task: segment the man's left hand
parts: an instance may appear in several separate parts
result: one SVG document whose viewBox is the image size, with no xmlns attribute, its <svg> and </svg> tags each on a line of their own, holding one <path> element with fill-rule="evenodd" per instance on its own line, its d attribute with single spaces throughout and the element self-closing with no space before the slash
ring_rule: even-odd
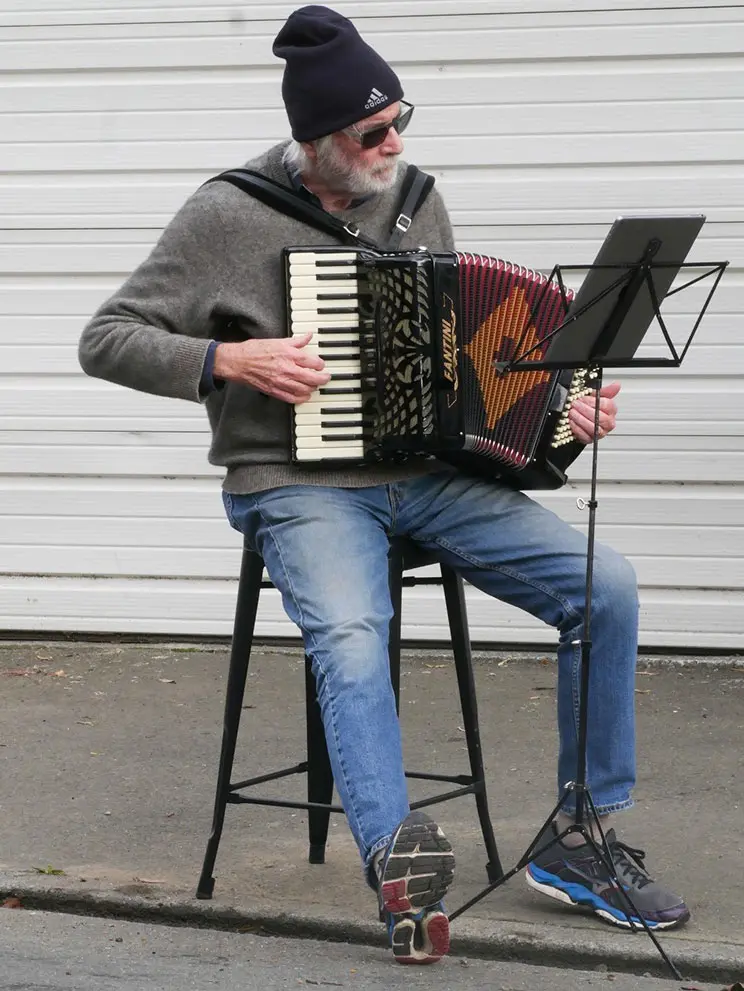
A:
<svg viewBox="0 0 744 991">
<path fill-rule="evenodd" d="M 621 388 L 620 383 L 614 382 L 602 387 L 599 392 L 599 399 L 596 392 L 591 393 L 574 401 L 569 412 L 569 422 L 574 438 L 582 443 L 587 444 L 591 443 L 594 437 L 595 410 L 598 398 L 599 404 L 599 423 L 598 436 L 600 440 L 616 428 L 617 405 L 614 400 Z"/>
</svg>

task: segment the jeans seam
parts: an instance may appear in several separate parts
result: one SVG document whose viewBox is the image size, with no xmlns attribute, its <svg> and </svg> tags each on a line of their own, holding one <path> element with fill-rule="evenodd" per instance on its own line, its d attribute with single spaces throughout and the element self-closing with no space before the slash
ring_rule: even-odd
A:
<svg viewBox="0 0 744 991">
<path fill-rule="evenodd" d="M 354 832 L 360 833 L 360 818 L 354 804 L 353 790 L 350 786 L 348 770 L 342 755 L 342 750 L 338 733 L 336 716 L 332 693 L 328 693 L 328 699 L 334 738 L 340 766 L 350 803 L 351 809 L 345 810 L 347 819 L 352 815 L 354 820 Z M 285 564 L 280 547 L 274 536 L 272 526 L 263 513 L 260 506 L 256 500 L 256 509 L 265 525 L 267 533 L 274 546 L 287 582 L 287 587 L 297 610 L 302 629 L 306 629 L 303 617 L 302 609 L 295 594 L 290 573 Z M 325 676 L 326 672 L 319 658 L 313 654 L 313 659 L 321 673 Z M 311 648 L 318 647 L 313 634 L 308 631 L 307 636 Z"/>
<path fill-rule="evenodd" d="M 433 542 L 437 545 L 484 571 L 496 572 L 511 578 L 534 589 L 542 592 L 561 604 L 568 617 L 577 621 L 581 618 L 569 601 L 549 587 L 540 582 L 535 581 L 522 573 L 504 565 L 490 565 L 462 551 L 442 538 L 436 538 Z"/>
<path fill-rule="evenodd" d="M 394 533 L 397 519 L 397 513 L 399 506 L 400 497 L 395 483 L 387 483 L 388 498 L 390 507 L 390 513 L 389 536 Z"/>
<path fill-rule="evenodd" d="M 572 707 L 574 719 L 574 732 L 576 740 L 578 741 L 579 735 L 581 699 L 581 670 L 583 661 L 581 651 L 581 646 L 574 643 L 573 649 L 572 678 L 571 676 L 572 699 Z"/>
</svg>

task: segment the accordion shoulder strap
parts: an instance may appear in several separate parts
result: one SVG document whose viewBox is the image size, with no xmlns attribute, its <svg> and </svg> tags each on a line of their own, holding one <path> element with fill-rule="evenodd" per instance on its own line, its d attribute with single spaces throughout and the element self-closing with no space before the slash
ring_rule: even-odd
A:
<svg viewBox="0 0 744 991">
<path fill-rule="evenodd" d="M 386 246 L 387 251 L 397 249 L 403 236 L 408 230 L 418 210 L 423 204 L 435 182 L 434 177 L 421 171 L 414 165 L 409 165 L 401 188 L 398 210 L 398 214 Z"/>
<path fill-rule="evenodd" d="M 216 181 L 228 182 L 264 203 L 310 226 L 331 234 L 344 243 L 379 250 L 380 245 L 363 235 L 356 225 L 349 223 L 345 224 L 334 216 L 304 199 L 291 190 L 266 176 L 249 169 L 237 168 L 219 174 L 208 180 L 206 184 Z"/>
<path fill-rule="evenodd" d="M 332 235 L 342 242 L 363 247 L 380 250 L 380 245 L 364 235 L 355 224 L 345 224 L 333 215 L 309 202 L 290 189 L 260 173 L 247 168 L 236 168 L 221 173 L 209 179 L 205 184 L 217 181 L 228 182 L 264 203 L 308 225 Z M 434 177 L 423 172 L 414 165 L 409 165 L 402 186 L 397 209 L 398 213 L 385 249 L 395 251 L 434 184 Z"/>
</svg>

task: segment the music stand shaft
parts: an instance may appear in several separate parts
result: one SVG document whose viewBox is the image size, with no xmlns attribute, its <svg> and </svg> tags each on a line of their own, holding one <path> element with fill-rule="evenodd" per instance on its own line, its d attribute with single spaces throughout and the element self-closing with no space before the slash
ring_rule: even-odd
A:
<svg viewBox="0 0 744 991">
<path fill-rule="evenodd" d="M 597 400 L 594 413 L 594 434 L 592 444 L 592 469 L 590 495 L 588 506 L 589 511 L 585 589 L 585 606 L 581 644 L 581 665 L 577 774 L 576 779 L 576 801 L 575 824 L 583 824 L 585 811 L 585 793 L 587 786 L 588 699 L 591 652 L 591 618 L 597 499 L 597 480 L 600 403 L 600 392 L 602 385 L 602 368 L 597 366 L 594 370 L 595 375 Z"/>
</svg>

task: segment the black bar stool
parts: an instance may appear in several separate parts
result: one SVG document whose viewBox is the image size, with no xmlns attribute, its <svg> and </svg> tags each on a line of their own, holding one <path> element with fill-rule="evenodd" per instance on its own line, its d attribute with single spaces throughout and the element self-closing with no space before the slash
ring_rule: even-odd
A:
<svg viewBox="0 0 744 991">
<path fill-rule="evenodd" d="M 343 813 L 342 807 L 332 804 L 333 780 L 311 665 L 306 657 L 305 672 L 307 728 L 307 759 L 290 767 L 233 783 L 231 779 L 260 591 L 274 586 L 268 579 L 263 579 L 264 563 L 260 555 L 245 546 L 241 566 L 225 704 L 223 734 L 212 826 L 197 890 L 197 899 L 212 898 L 215 880 L 212 874 L 222 833 L 227 804 L 245 803 L 307 810 L 309 823 L 309 862 L 323 864 L 331 812 Z M 471 652 L 462 579 L 450 568 L 440 563 L 441 577 L 420 577 L 404 575 L 405 571 L 435 563 L 436 558 L 406 538 L 394 538 L 390 544 L 389 573 L 393 615 L 390 628 L 389 649 L 391 680 L 399 708 L 402 588 L 417 584 L 437 584 L 443 587 L 449 623 L 471 774 L 446 775 L 407 771 L 406 777 L 459 786 L 411 804 L 413 810 L 472 793 L 475 799 L 487 857 L 486 872 L 491 882 L 503 875 L 488 808 L 479 730 Z M 307 774 L 307 802 L 288 801 L 248 796 L 240 793 L 256 785 L 300 773 Z"/>
</svg>

